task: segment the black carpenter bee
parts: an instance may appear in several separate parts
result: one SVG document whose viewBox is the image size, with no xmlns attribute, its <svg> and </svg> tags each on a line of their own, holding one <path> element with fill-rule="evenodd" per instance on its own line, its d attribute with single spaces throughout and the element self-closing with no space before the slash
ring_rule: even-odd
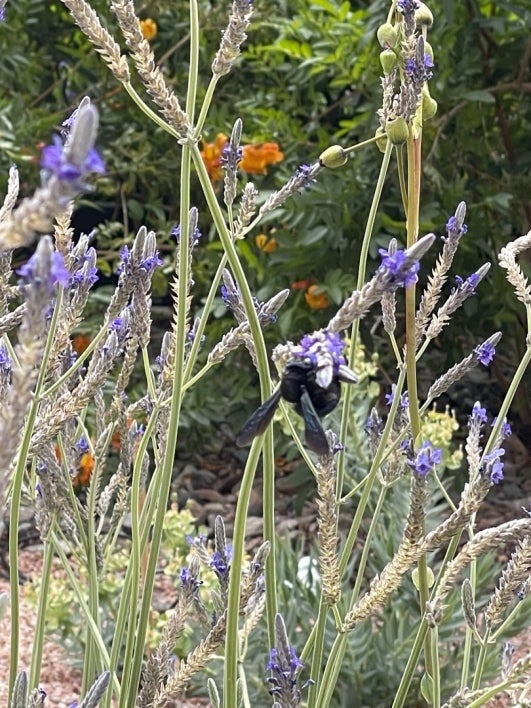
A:
<svg viewBox="0 0 531 708">
<path fill-rule="evenodd" d="M 348 367 L 340 365 L 337 373 L 333 373 L 326 387 L 321 386 L 318 380 L 319 368 L 308 357 L 291 360 L 286 366 L 279 385 L 273 394 L 248 419 L 236 440 L 236 444 L 240 447 L 250 443 L 258 435 L 263 434 L 272 419 L 281 398 L 295 405 L 295 410 L 302 416 L 305 426 L 305 440 L 309 448 L 321 456 L 329 454 L 329 445 L 320 420 L 337 406 L 340 399 L 340 382 L 349 383 L 356 383 L 358 379 Z"/>
</svg>

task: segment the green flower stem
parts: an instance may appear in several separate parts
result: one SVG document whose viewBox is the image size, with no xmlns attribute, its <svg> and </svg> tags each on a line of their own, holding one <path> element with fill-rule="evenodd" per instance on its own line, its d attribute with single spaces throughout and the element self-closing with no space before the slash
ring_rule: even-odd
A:
<svg viewBox="0 0 531 708">
<path fill-rule="evenodd" d="M 196 141 L 200 139 L 202 130 L 217 86 L 220 76 L 214 74 L 211 78 L 204 97 L 199 115 L 194 129 L 193 136 Z"/>
<path fill-rule="evenodd" d="M 472 684 L 472 690 L 476 690 L 479 688 L 484 669 L 485 669 L 485 664 L 487 657 L 487 652 L 490 645 L 490 628 L 487 627 L 481 646 L 476 666 L 474 668 L 474 672 Z"/>
<path fill-rule="evenodd" d="M 352 609 L 359 596 L 361 590 L 361 586 L 364 579 L 366 566 L 370 555 L 373 549 L 372 540 L 376 532 L 377 527 L 381 522 L 380 517 L 389 486 L 382 486 L 380 489 L 375 509 L 372 515 L 371 522 L 365 539 L 363 545 L 363 549 L 358 566 L 355 584 L 351 596 L 349 609 Z"/>
<path fill-rule="evenodd" d="M 433 708 L 440 708 L 441 704 L 441 694 L 439 658 L 438 645 L 438 630 L 437 626 L 430 628 L 429 635 L 429 639 L 432 649 L 433 663 L 432 688 L 432 704 Z"/>
<path fill-rule="evenodd" d="M 365 511 L 381 462 L 381 458 L 389 435 L 399 402 L 400 397 L 398 393 L 403 385 L 405 377 L 405 370 L 401 370 L 397 384 L 397 389 L 380 443 L 371 467 L 363 493 L 360 499 L 352 525 L 340 559 L 340 571 L 343 576 L 347 565 L 364 516 Z M 321 683 L 321 689 L 314 706 L 322 707 L 330 705 L 332 695 L 341 667 L 347 647 L 347 641 L 348 633 L 344 632 L 338 635 L 331 649 Z M 387 488 L 382 488 L 380 492 L 373 517 L 357 572 L 357 577 L 350 601 L 350 608 L 353 607 L 358 597 L 371 545 L 370 540 L 374 534 L 379 517 L 384 501 Z"/>
<path fill-rule="evenodd" d="M 320 683 L 319 679 L 323 660 L 325 633 L 328 610 L 328 606 L 324 602 L 321 593 L 317 619 L 311 634 L 301 655 L 301 660 L 304 661 L 305 651 L 310 649 L 309 645 L 311 639 L 311 647 L 313 648 L 310 675 L 316 683 L 310 685 L 308 691 L 308 708 L 314 708 L 316 704 L 315 702 L 320 688 Z"/>
<path fill-rule="evenodd" d="M 48 596 L 50 587 L 51 571 L 53 552 L 51 544 L 45 540 L 44 545 L 43 561 L 41 575 L 41 582 L 39 590 L 39 598 L 36 619 L 35 634 L 32 649 L 31 663 L 29 679 L 29 686 L 37 686 L 39 683 L 42 664 L 43 649 L 46 621 L 46 610 L 48 603 Z"/>
<path fill-rule="evenodd" d="M 420 435 L 420 417 L 417 384 L 416 357 L 415 299 L 416 289 L 413 285 L 406 288 L 406 354 L 407 386 L 409 397 L 409 411 L 413 441 L 417 445 Z M 412 247 L 418 239 L 420 199 L 422 133 L 418 130 L 418 135 L 410 137 L 407 144 L 408 172 L 407 231 L 407 248 Z M 418 581 L 420 614 L 424 614 L 429 593 L 427 575 L 427 562 L 425 553 L 418 561 Z M 429 638 L 425 643 L 426 671 L 433 678 L 433 663 L 431 645 Z"/>
<path fill-rule="evenodd" d="M 385 152 L 383 155 L 379 174 L 371 204 L 364 233 L 360 255 L 356 289 L 360 290 L 364 284 L 370 243 L 373 234 L 376 217 L 389 165 L 393 147 L 391 143 L 387 141 Z M 343 400 L 340 427 L 340 440 L 346 440 L 348 432 L 351 399 L 353 394 L 351 386 L 343 386 Z M 355 354 L 357 346 L 359 333 L 359 319 L 352 324 L 349 349 L 347 359 L 349 366 L 355 361 Z M 341 451 L 338 456 L 337 465 L 337 473 L 336 496 L 341 498 L 345 472 L 345 452 Z"/>
<path fill-rule="evenodd" d="M 124 88 L 133 101 L 148 118 L 154 123 L 175 138 L 175 139 L 180 141 L 182 137 L 178 131 L 177 131 L 147 105 L 134 88 L 129 82 L 125 81 L 122 84 Z"/>
<path fill-rule="evenodd" d="M 21 442 L 17 452 L 17 461 L 14 471 L 11 486 L 11 505 L 9 519 L 9 548 L 10 580 L 11 626 L 10 667 L 8 695 L 11 695 L 18 669 L 19 637 L 19 618 L 20 608 L 18 566 L 18 553 L 19 525 L 22 489 L 30 444 L 40 403 L 40 397 L 47 372 L 48 364 L 54 342 L 60 312 L 62 308 L 63 294 L 63 288 L 59 287 L 55 306 L 51 321 L 39 370 L 33 398 L 27 416 Z M 37 686 L 29 684 L 30 691 Z"/>
<path fill-rule="evenodd" d="M 222 277 L 222 274 L 227 262 L 227 256 L 225 252 L 221 259 L 211 284 L 203 309 L 195 335 L 185 369 L 184 378 L 185 384 L 182 390 L 185 390 L 192 385 L 191 373 L 196 361 L 201 343 L 201 339 L 204 333 L 214 300 L 218 291 L 218 287 Z M 202 371 L 206 373 L 214 364 L 207 363 Z M 199 380 L 195 375 L 194 381 Z"/>
<path fill-rule="evenodd" d="M 262 331 L 254 305 L 251 292 L 233 240 L 228 230 L 197 145 L 195 144 L 190 147 L 195 167 L 213 220 L 217 229 L 224 251 L 240 290 L 255 349 L 262 401 L 271 396 L 271 383 L 266 349 Z M 269 638 L 273 642 L 274 632 L 274 620 L 276 605 L 276 577 L 274 568 L 275 546 L 274 501 L 274 458 L 272 433 L 268 430 L 263 441 L 264 537 L 271 543 L 271 551 L 266 564 L 266 602 Z M 225 679 L 225 699 L 227 707 L 236 705 L 238 610 L 239 606 L 240 578 L 234 568 L 234 557 L 229 588 L 229 603 L 227 619 Z M 240 525 L 234 527 L 233 545 L 235 555 L 238 547 L 242 547 L 245 534 L 245 525 L 240 519 Z M 245 503 L 240 493 L 239 504 Z M 242 539 L 237 539 L 238 534 L 242 535 Z"/>
<path fill-rule="evenodd" d="M 344 152 L 348 155 L 353 153 L 358 150 L 376 142 L 381 139 L 384 135 L 378 135 L 351 146 L 344 148 Z"/>
<path fill-rule="evenodd" d="M 372 492 L 377 475 L 383 458 L 385 447 L 392 429 L 395 416 L 400 401 L 400 397 L 405 378 L 405 369 L 401 369 L 399 375 L 396 386 L 395 394 L 379 445 L 371 465 L 363 491 L 357 507 L 355 516 L 350 528 L 349 533 L 340 557 L 340 571 L 342 575 L 345 571 L 349 560 L 364 516 L 365 510 Z M 363 575 L 363 571 L 361 568 L 357 571 Z"/>
<path fill-rule="evenodd" d="M 403 708 L 410 688 L 412 679 L 419 662 L 420 657 L 428 632 L 428 626 L 426 619 L 422 619 L 401 680 L 393 703 L 392 708 Z M 447 565 L 454 556 L 457 550 L 462 533 L 460 530 L 452 539 L 448 547 L 444 558 L 438 573 L 432 594 L 432 598 L 435 596 L 437 587 Z"/>
<path fill-rule="evenodd" d="M 408 194 L 405 173 L 404 154 L 403 147 L 401 146 L 396 149 L 397 159 L 397 167 L 399 180 L 399 184 L 401 196 L 404 211 L 407 215 L 408 211 Z"/>
<path fill-rule="evenodd" d="M 196 0 L 190 0 L 190 45 L 189 58 L 188 79 L 186 103 L 186 113 L 191 125 L 194 123 L 195 107 L 197 94 L 200 40 L 198 8 Z"/>
<path fill-rule="evenodd" d="M 129 688 L 121 696 L 120 708 L 130 705 L 138 689 L 144 654 L 144 650 L 159 552 L 172 477 L 182 401 L 182 389 L 184 369 L 185 335 L 189 304 L 188 299 L 189 261 L 189 225 L 191 157 L 194 146 L 184 145 L 182 153 L 180 203 L 180 222 L 181 226 L 178 283 L 177 309 L 174 328 L 175 354 L 175 368 L 166 447 L 162 462 L 155 471 L 160 492 L 157 496 L 157 504 L 153 521 L 152 535 L 142 591 L 142 597 L 139 615 L 135 626 L 129 628 L 126 646 L 126 655 L 134 649 L 133 660 L 129 675 Z M 132 528 L 134 536 L 132 542 L 132 559 L 135 564 L 135 572 L 132 576 L 133 584 L 131 597 L 126 599 L 131 603 L 131 621 L 134 623 L 135 599 L 139 597 L 139 567 L 141 554 L 144 548 L 140 546 L 139 515 L 139 497 L 135 496 L 135 502 L 132 507 Z M 138 483 L 132 493 L 138 495 L 140 490 Z"/>
<path fill-rule="evenodd" d="M 112 672 L 116 671 L 119 663 L 122 644 L 126 626 L 126 620 L 129 609 L 129 602 L 123 600 L 119 605 L 114 630 L 109 667 Z M 153 433 L 160 410 L 161 405 L 156 403 L 147 424 L 144 435 L 140 442 L 133 469 L 131 488 L 138 488 L 142 461 Z M 160 494 L 160 474 L 154 478 L 148 492 L 148 499 L 152 489 L 154 490 L 151 499 L 156 500 L 151 504 L 146 504 L 143 509 L 140 520 L 140 526 L 142 530 L 140 540 L 137 545 L 142 548 L 146 547 L 148 541 L 152 518 L 154 511 L 154 505 Z M 133 568 L 133 564 L 129 562 L 125 575 L 122 593 L 122 598 L 132 598 L 133 577 L 136 577 L 137 569 Z M 107 547 L 110 554 L 118 538 L 119 528 L 117 528 L 114 536 L 113 543 Z M 104 699 L 104 706 L 109 708 L 111 704 L 111 693 L 107 692 Z"/>
<path fill-rule="evenodd" d="M 94 639 L 103 665 L 110 666 L 110 658 L 106 647 L 98 627 L 93 618 L 89 607 L 85 599 L 83 591 L 75 575 L 60 541 L 55 534 L 51 531 L 50 540 L 54 549 L 60 559 L 64 569 L 69 578 L 71 586 L 77 598 L 81 610 Z M 112 672 L 112 682 L 116 691 L 120 693 L 120 685 L 115 672 Z"/>
<path fill-rule="evenodd" d="M 249 503 L 256 470 L 262 446 L 264 440 L 261 436 L 253 441 L 242 478 L 235 515 L 233 541 L 233 546 L 228 594 L 227 617 L 227 629 L 225 650 L 224 688 L 223 703 L 226 708 L 232 708 L 238 705 L 237 696 L 238 650 L 238 619 L 240 607 L 240 590 L 245 537 L 245 532 Z M 270 427 L 263 438 L 272 437 Z"/>
<path fill-rule="evenodd" d="M 404 708 L 407 698 L 412 678 L 418 665 L 418 661 L 428 634 L 428 624 L 424 618 L 420 624 L 414 643 L 409 655 L 405 670 L 393 701 L 392 708 Z"/>
<path fill-rule="evenodd" d="M 96 536 L 95 526 L 97 497 L 95 485 L 91 484 L 89 489 L 87 515 L 87 563 L 88 585 L 88 604 L 91 616 L 101 636 L 99 587 L 98 582 L 99 574 L 97 565 Z M 92 685 L 93 677 L 100 674 L 106 667 L 103 663 L 96 644 L 89 629 L 87 627 L 86 648 L 84 659 L 84 669 L 81 695 L 85 695 Z"/>
<path fill-rule="evenodd" d="M 474 637 L 474 634 L 471 628 L 467 624 L 467 629 L 463 649 L 463 656 L 461 670 L 461 688 L 463 689 L 470 684 L 469 683 L 470 672 L 472 656 L 472 641 Z M 477 581 L 477 562 L 474 558 L 470 564 L 470 582 L 473 594 L 475 592 Z M 474 677 L 479 673 L 481 673 L 481 667 L 475 665 L 473 671 Z M 473 531 L 474 525 L 471 521 L 469 528 L 470 537 L 473 537 Z"/>
</svg>

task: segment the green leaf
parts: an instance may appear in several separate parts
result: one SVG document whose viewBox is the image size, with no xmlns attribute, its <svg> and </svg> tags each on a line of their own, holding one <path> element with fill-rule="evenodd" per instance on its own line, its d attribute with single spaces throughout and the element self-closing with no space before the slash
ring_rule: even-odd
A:
<svg viewBox="0 0 531 708">
<path fill-rule="evenodd" d="M 464 93 L 462 97 L 470 101 L 475 101 L 483 103 L 488 103 L 490 104 L 495 103 L 495 99 L 491 93 L 485 90 L 473 90 Z"/>
</svg>

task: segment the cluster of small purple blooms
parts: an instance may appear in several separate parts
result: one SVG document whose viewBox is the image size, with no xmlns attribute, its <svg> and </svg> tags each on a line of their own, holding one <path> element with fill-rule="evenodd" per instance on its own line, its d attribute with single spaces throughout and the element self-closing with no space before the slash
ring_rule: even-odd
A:
<svg viewBox="0 0 531 708">
<path fill-rule="evenodd" d="M 64 143 L 59 136 L 54 136 L 52 144 L 44 147 L 42 151 L 41 160 L 41 166 L 44 171 L 45 177 L 54 174 L 61 182 L 78 183 L 90 173 L 105 174 L 105 164 L 102 157 L 95 148 L 91 148 L 84 157 L 83 161 L 79 164 L 74 164 L 70 159 Z"/>
<path fill-rule="evenodd" d="M 268 661 L 266 665 L 266 671 L 272 672 L 272 676 L 268 677 L 267 681 L 272 687 L 268 690 L 275 700 L 275 705 L 284 706 L 295 706 L 300 704 L 302 690 L 313 684 L 313 680 L 309 679 L 299 688 L 299 682 L 298 678 L 301 671 L 305 666 L 297 654 L 296 649 L 289 641 L 284 621 L 281 615 L 277 614 L 275 618 L 275 640 L 276 646 L 271 649 Z"/>
<path fill-rule="evenodd" d="M 500 432 L 495 441 L 493 449 L 489 452 L 483 455 L 481 463 L 481 471 L 482 475 L 488 477 L 493 484 L 499 484 L 504 478 L 503 468 L 504 464 L 501 459 L 505 455 L 505 451 L 501 444 L 504 440 L 512 434 L 511 426 L 505 419 L 501 425 Z M 477 401 L 473 407 L 468 423 L 469 431 L 469 437 L 475 441 L 479 441 L 483 427 L 488 424 L 488 417 L 486 409 Z M 496 416 L 490 423 L 493 428 L 497 422 Z"/>
<path fill-rule="evenodd" d="M 382 248 L 378 250 L 382 260 L 380 267 L 377 272 L 391 274 L 392 277 L 391 282 L 405 287 L 409 287 L 418 281 L 418 272 L 420 268 L 420 262 L 416 261 L 408 265 L 408 260 L 406 250 L 399 249 L 392 253 L 388 250 Z"/>
<path fill-rule="evenodd" d="M 190 247 L 195 248 L 198 244 L 202 236 L 201 232 L 197 226 L 194 230 L 191 240 Z M 173 227 L 170 233 L 175 238 L 177 243 L 179 244 L 181 235 L 181 228 L 180 224 Z"/>
<path fill-rule="evenodd" d="M 138 267 L 150 275 L 157 267 L 164 265 L 164 261 L 160 257 L 157 250 L 140 260 Z M 127 245 L 123 245 L 119 252 L 120 262 L 117 271 L 119 277 L 123 273 L 128 274 L 132 274 L 132 256 L 130 248 Z"/>
<path fill-rule="evenodd" d="M 343 354 L 345 343 L 338 333 L 330 332 L 326 330 L 321 330 L 311 334 L 307 334 L 302 337 L 300 344 L 293 349 L 293 355 L 297 358 L 301 359 L 308 358 L 317 369 L 323 364 L 323 358 L 332 359 L 334 374 L 337 374 L 340 366 L 346 365 L 346 360 Z"/>
<path fill-rule="evenodd" d="M 417 450 L 409 453 L 407 457 L 406 463 L 414 473 L 423 478 L 425 478 L 429 473 L 435 469 L 436 465 L 440 464 L 443 458 L 441 449 L 433 446 L 431 442 L 426 439 Z"/>
</svg>

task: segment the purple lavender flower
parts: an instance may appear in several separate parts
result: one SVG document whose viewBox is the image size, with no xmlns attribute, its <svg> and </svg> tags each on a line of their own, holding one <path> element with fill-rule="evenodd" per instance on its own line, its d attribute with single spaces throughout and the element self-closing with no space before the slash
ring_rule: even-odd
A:
<svg viewBox="0 0 531 708">
<path fill-rule="evenodd" d="M 65 266 L 63 255 L 57 251 L 53 251 L 51 258 L 51 262 L 49 271 L 48 280 L 45 284 L 46 288 L 51 291 L 56 284 L 66 287 L 70 284 L 71 275 Z M 38 255 L 36 252 L 23 266 L 16 271 L 27 284 L 32 284 L 41 285 L 40 278 L 38 274 L 40 270 L 38 260 Z"/>
<path fill-rule="evenodd" d="M 131 262 L 131 254 L 130 250 L 128 246 L 124 244 L 121 248 L 119 252 L 120 262 L 117 269 L 117 274 L 120 276 L 122 273 L 127 272 L 129 266 Z"/>
<path fill-rule="evenodd" d="M 320 330 L 320 331 L 304 335 L 299 346 L 294 349 L 294 353 L 297 357 L 304 358 L 309 358 L 316 367 L 321 366 L 323 357 L 327 355 L 332 359 L 335 374 L 341 365 L 346 365 L 346 360 L 342 353 L 345 346 L 344 342 L 338 333 L 333 333 L 326 330 Z"/>
<path fill-rule="evenodd" d="M 398 0 L 397 4 L 397 8 L 400 12 L 404 14 L 408 14 L 413 13 L 419 8 L 420 4 L 419 0 Z"/>
<path fill-rule="evenodd" d="M 401 409 L 409 409 L 409 395 L 407 391 L 401 395 L 399 405 Z M 391 406 L 394 400 L 395 396 L 395 391 L 396 387 L 393 383 L 393 385 L 391 393 L 385 394 L 385 401 L 387 406 Z"/>
<path fill-rule="evenodd" d="M 140 263 L 139 267 L 146 271 L 148 273 L 152 273 L 156 267 L 164 265 L 164 261 L 160 257 L 158 251 L 155 251 L 155 253 L 143 259 Z"/>
<path fill-rule="evenodd" d="M 404 264 L 407 260 L 407 256 L 405 250 L 397 250 L 394 254 L 390 254 L 388 250 L 381 248 L 378 252 L 382 258 L 382 262 L 378 270 L 381 272 L 385 270 L 389 272 L 394 277 L 391 281 L 407 287 L 417 282 L 418 278 L 417 274 L 421 265 L 416 261 L 405 271 Z"/>
<path fill-rule="evenodd" d="M 459 290 L 465 290 L 470 291 L 470 294 L 476 294 L 475 288 L 479 282 L 479 275 L 474 271 L 468 278 L 464 279 L 460 276 L 456 274 L 455 279 L 456 283 Z"/>
<path fill-rule="evenodd" d="M 442 459 L 442 451 L 438 448 L 433 447 L 429 441 L 425 441 L 418 450 L 416 455 L 411 459 L 407 460 L 408 466 L 418 475 L 425 478 L 429 472 L 433 470 L 436 465 L 441 463 Z"/>
<path fill-rule="evenodd" d="M 82 435 L 79 439 L 76 444 L 76 448 L 77 452 L 82 453 L 80 454 L 87 452 L 89 449 L 89 444 L 87 439 L 85 435 Z"/>
<path fill-rule="evenodd" d="M 226 581 L 228 578 L 230 567 L 230 561 L 232 557 L 232 546 L 228 543 L 225 547 L 224 552 L 222 551 L 216 550 L 213 555 L 210 564 L 211 567 L 221 581 Z"/>
<path fill-rule="evenodd" d="M 179 575 L 179 578 L 183 589 L 191 594 L 196 594 L 201 585 L 202 585 L 202 581 L 198 579 L 196 575 L 187 568 L 183 567 Z"/>
<path fill-rule="evenodd" d="M 488 418 L 487 417 L 486 409 L 482 407 L 479 402 L 476 402 L 473 407 L 471 414 L 471 419 L 474 419 L 481 423 L 487 423 Z"/>
<path fill-rule="evenodd" d="M 503 438 L 506 438 L 512 435 L 512 430 L 511 425 L 507 422 L 506 418 L 502 424 L 501 431 Z M 497 421 L 497 417 L 494 417 L 491 424 L 493 428 L 494 427 Z"/>
<path fill-rule="evenodd" d="M 468 226 L 455 215 L 450 217 L 446 225 L 446 229 L 449 237 L 453 236 L 458 238 L 466 234 L 468 230 Z M 463 216 L 464 219 L 464 213 Z"/>
<path fill-rule="evenodd" d="M 226 170 L 230 170 L 235 171 L 243 156 L 243 148 L 240 146 L 232 146 L 231 142 L 227 141 L 222 151 L 220 159 L 221 166 Z"/>
<path fill-rule="evenodd" d="M 195 228 L 193 236 L 191 242 L 191 246 L 192 248 L 196 246 L 201 238 L 202 234 L 199 228 Z M 180 241 L 181 229 L 180 225 L 176 225 L 170 232 L 172 236 L 176 239 L 177 243 Z"/>
<path fill-rule="evenodd" d="M 271 671 L 273 675 L 267 680 L 272 686 L 269 691 L 272 696 L 279 700 L 279 704 L 283 706 L 282 697 L 288 697 L 300 695 L 297 685 L 297 675 L 304 666 L 304 664 L 297 655 L 295 648 L 290 644 L 289 651 L 289 656 L 283 656 L 276 647 L 271 649 L 269 660 L 266 665 L 266 671 Z M 285 705 L 295 705 L 290 702 Z"/>
<path fill-rule="evenodd" d="M 499 484 L 504 478 L 503 470 L 504 464 L 500 458 L 505 454 L 505 450 L 502 448 L 496 448 L 484 456 L 482 462 L 482 472 L 485 476 L 489 476 L 492 483 L 495 484 Z"/>
<path fill-rule="evenodd" d="M 9 374 L 12 369 L 12 361 L 3 343 L 0 343 L 0 371 L 4 374 Z"/>
<path fill-rule="evenodd" d="M 493 359 L 495 354 L 495 348 L 488 340 L 474 349 L 474 352 L 478 361 L 486 367 Z"/>
<path fill-rule="evenodd" d="M 59 136 L 53 136 L 53 144 L 45 146 L 42 151 L 41 162 L 41 167 L 50 174 L 54 174 L 60 181 L 69 182 L 75 182 L 85 177 L 88 173 L 95 172 L 101 174 L 105 174 L 105 165 L 103 159 L 95 148 L 90 148 L 85 157 L 83 164 L 77 165 L 67 160 L 63 143 Z"/>
</svg>

